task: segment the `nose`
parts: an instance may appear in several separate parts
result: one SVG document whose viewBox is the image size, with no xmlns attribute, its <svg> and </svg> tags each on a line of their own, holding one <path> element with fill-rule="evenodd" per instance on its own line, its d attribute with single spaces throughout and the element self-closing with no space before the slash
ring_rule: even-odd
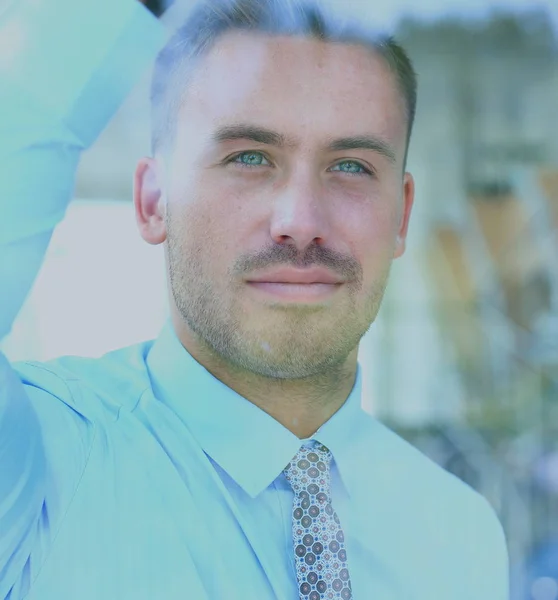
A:
<svg viewBox="0 0 558 600">
<path fill-rule="evenodd" d="M 284 184 L 274 200 L 270 226 L 270 233 L 274 242 L 279 243 L 292 243 L 300 253 L 313 243 L 323 245 L 329 240 L 330 232 L 330 226 L 327 211 L 325 192 L 318 177 L 307 172 L 297 174 Z"/>
</svg>

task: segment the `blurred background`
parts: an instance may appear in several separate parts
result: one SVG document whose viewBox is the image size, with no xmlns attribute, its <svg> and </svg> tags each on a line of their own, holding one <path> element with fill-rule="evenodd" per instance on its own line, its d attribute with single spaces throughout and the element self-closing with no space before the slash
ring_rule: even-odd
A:
<svg viewBox="0 0 558 600">
<path fill-rule="evenodd" d="M 407 254 L 396 263 L 381 314 L 361 343 L 365 408 L 435 460 L 483 494 L 494 506 L 507 534 L 512 572 L 512 600 L 558 600 L 558 1 L 424 0 L 420 3 L 402 0 L 379 3 L 342 0 L 344 11 L 355 11 L 393 31 L 413 59 L 419 75 L 419 104 L 409 166 L 417 181 L 417 195 Z M 162 250 L 143 244 L 135 227 L 132 202 L 132 177 L 137 158 L 149 153 L 147 78 L 141 82 L 92 149 L 85 153 L 77 179 L 76 199 L 54 237 L 44 267 L 3 348 L 10 359 L 45 359 L 64 354 L 98 356 L 109 350 L 157 336 L 167 314 L 166 286 Z M 162 12 L 162 2 L 152 1 L 149 7 Z"/>
</svg>

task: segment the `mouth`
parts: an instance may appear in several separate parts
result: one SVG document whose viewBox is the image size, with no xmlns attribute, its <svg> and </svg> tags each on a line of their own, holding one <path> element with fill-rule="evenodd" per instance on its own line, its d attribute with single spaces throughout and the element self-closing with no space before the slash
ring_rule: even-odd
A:
<svg viewBox="0 0 558 600">
<path fill-rule="evenodd" d="M 281 282 L 249 281 L 248 285 L 260 295 L 280 301 L 290 303 L 318 303 L 328 299 L 335 295 L 344 284 L 342 283 L 332 283 L 314 282 L 310 283 L 290 282 Z"/>
</svg>

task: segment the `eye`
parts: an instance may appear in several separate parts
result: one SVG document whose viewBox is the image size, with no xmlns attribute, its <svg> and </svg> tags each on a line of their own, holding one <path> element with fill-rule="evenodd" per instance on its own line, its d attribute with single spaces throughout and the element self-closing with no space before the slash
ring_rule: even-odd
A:
<svg viewBox="0 0 558 600">
<path fill-rule="evenodd" d="M 372 175 L 371 171 L 358 162 L 350 160 L 340 162 L 331 169 L 333 171 L 337 171 L 351 175 Z"/>
<path fill-rule="evenodd" d="M 245 167 L 271 166 L 271 163 L 267 159 L 263 153 L 254 151 L 248 152 L 243 152 L 232 157 L 226 162 L 238 164 Z"/>
</svg>

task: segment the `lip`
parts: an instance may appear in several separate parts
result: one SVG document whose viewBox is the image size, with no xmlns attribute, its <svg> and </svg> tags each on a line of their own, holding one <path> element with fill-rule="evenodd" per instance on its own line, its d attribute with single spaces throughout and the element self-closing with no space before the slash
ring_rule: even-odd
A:
<svg viewBox="0 0 558 600">
<path fill-rule="evenodd" d="M 265 298 L 269 298 L 284 303 L 306 304 L 323 302 L 329 299 L 342 287 L 343 283 L 292 283 L 261 281 L 251 281 L 247 284 Z"/>
<path fill-rule="evenodd" d="M 248 279 L 248 283 L 291 284 L 321 284 L 338 285 L 345 282 L 329 270 L 322 268 L 303 269 L 289 268 L 281 268 L 261 273 Z"/>
</svg>

